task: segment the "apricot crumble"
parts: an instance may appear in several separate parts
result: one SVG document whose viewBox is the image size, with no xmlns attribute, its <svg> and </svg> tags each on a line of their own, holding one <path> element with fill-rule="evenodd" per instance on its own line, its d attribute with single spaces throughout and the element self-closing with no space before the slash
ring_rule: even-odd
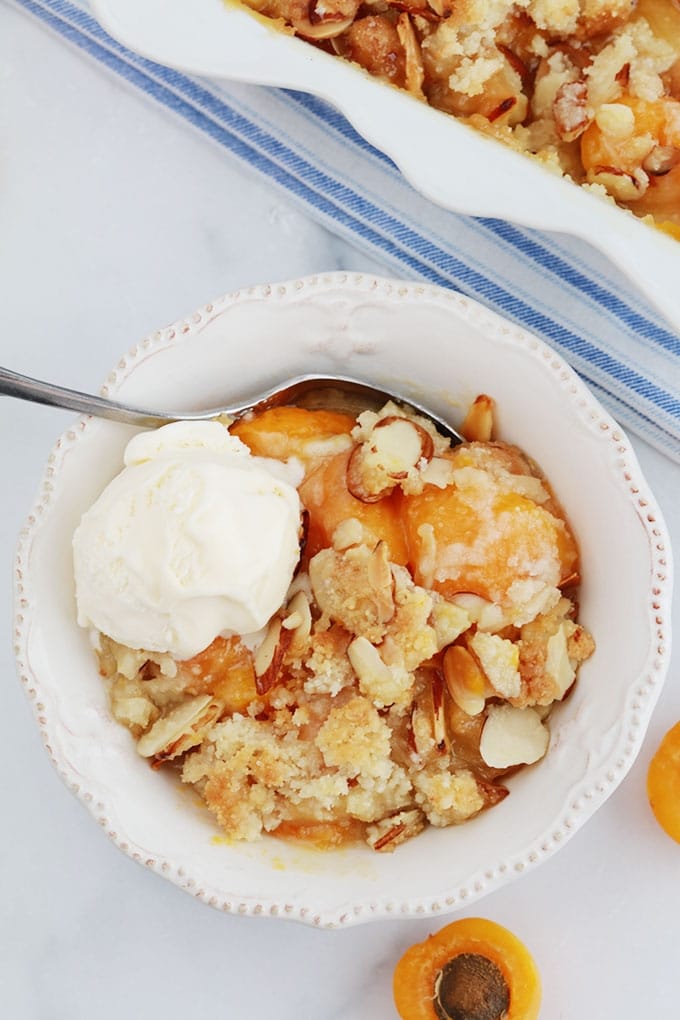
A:
<svg viewBox="0 0 680 1020">
<path fill-rule="evenodd" d="M 680 7 L 676 0 L 461 0 L 269 0 L 244 0 L 245 5 L 301 38 L 360 67 L 385 82 L 536 159 L 550 169 L 606 197 L 676 237 L 680 237 Z"/>
<path fill-rule="evenodd" d="M 305 526 L 297 569 L 282 605 L 257 635 L 221 635 L 191 659 L 126 647 L 101 633 L 98 654 L 115 718 L 130 730 L 140 751 L 155 767 L 170 766 L 198 791 L 229 838 L 251 841 L 266 833 L 331 847 L 362 839 L 376 851 L 390 851 L 429 825 L 441 827 L 462 823 L 507 797 L 503 777 L 541 758 L 547 750 L 549 712 L 571 690 L 579 664 L 593 653 L 593 639 L 577 620 L 578 550 L 568 522 L 545 477 L 523 451 L 492 439 L 492 402 L 484 396 L 476 401 L 462 428 L 471 440 L 453 448 L 427 421 L 392 404 L 354 418 L 339 414 L 281 407 L 232 423 L 229 431 L 258 456 L 297 462 Z"/>
</svg>

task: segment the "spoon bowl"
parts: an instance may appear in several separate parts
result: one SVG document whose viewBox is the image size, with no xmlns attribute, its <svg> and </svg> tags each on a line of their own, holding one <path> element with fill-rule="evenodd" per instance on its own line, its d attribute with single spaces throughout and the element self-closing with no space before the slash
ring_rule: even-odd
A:
<svg viewBox="0 0 680 1020">
<path fill-rule="evenodd" d="M 0 393 L 17 398 L 83 413 L 145 428 L 152 428 L 179 420 L 200 421 L 222 417 L 239 418 L 250 413 L 257 413 L 274 407 L 295 405 L 315 410 L 325 408 L 357 414 L 366 409 L 379 409 L 389 400 L 430 420 L 439 432 L 455 443 L 465 442 L 463 436 L 446 421 L 419 403 L 395 393 L 347 376 L 298 375 L 269 389 L 229 405 L 200 410 L 167 410 L 155 411 L 138 408 L 35 379 L 0 367 Z"/>
</svg>

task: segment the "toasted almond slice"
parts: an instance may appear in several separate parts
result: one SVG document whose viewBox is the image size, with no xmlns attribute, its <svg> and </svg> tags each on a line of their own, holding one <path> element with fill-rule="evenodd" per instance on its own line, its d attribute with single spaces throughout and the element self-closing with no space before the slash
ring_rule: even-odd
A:
<svg viewBox="0 0 680 1020">
<path fill-rule="evenodd" d="M 593 120 L 593 113 L 588 104 L 588 90 L 586 82 L 581 80 L 562 83 L 557 92 L 553 104 L 553 116 L 557 132 L 561 140 L 567 142 L 573 141 L 583 133 Z"/>
<path fill-rule="evenodd" d="M 663 146 L 660 145 L 655 147 L 643 161 L 642 166 L 643 170 L 653 176 L 663 176 L 680 163 L 680 150 L 675 146 L 671 145 Z"/>
<path fill-rule="evenodd" d="M 396 482 L 388 481 L 384 484 L 369 488 L 369 477 L 364 465 L 364 455 L 362 446 L 356 446 L 348 459 L 346 471 L 346 480 L 347 488 L 351 495 L 365 503 L 377 502 L 389 495 L 394 489 Z"/>
<path fill-rule="evenodd" d="M 448 18 L 452 11 L 452 5 L 450 0 L 428 0 L 428 4 L 437 15 L 442 18 Z"/>
<path fill-rule="evenodd" d="M 312 626 L 312 618 L 310 606 L 308 599 L 303 591 L 298 591 L 287 607 L 288 615 L 282 622 L 282 626 L 291 631 L 291 639 L 289 651 L 292 656 L 299 656 L 307 650 Z M 290 620 L 294 620 L 294 626 L 290 626 Z"/>
<path fill-rule="evenodd" d="M 216 721 L 221 711 L 221 706 L 214 702 L 211 695 L 202 695 L 187 700 L 176 706 L 156 721 L 152 726 L 138 741 L 137 750 L 140 755 L 165 760 L 170 760 L 201 742 L 200 730 Z"/>
<path fill-rule="evenodd" d="M 394 589 L 395 584 L 389 559 L 389 551 L 385 541 L 379 541 L 371 555 L 368 565 L 368 580 L 374 597 L 377 615 L 380 623 L 388 623 L 393 617 L 395 612 Z"/>
<path fill-rule="evenodd" d="M 597 166 L 587 170 L 587 181 L 591 184 L 600 184 L 616 199 L 621 202 L 632 202 L 640 198 L 646 193 L 649 183 L 649 176 L 641 169 L 632 174 L 624 171 L 617 167 L 609 166 Z"/>
<path fill-rule="evenodd" d="M 270 620 L 265 637 L 257 649 L 254 658 L 254 667 L 256 676 L 262 676 L 270 666 L 273 660 L 278 642 L 281 629 L 281 618 L 275 617 Z"/>
<path fill-rule="evenodd" d="M 266 693 L 274 686 L 277 681 L 284 655 L 292 639 L 292 632 L 283 628 L 281 618 L 277 616 L 272 618 L 268 626 L 264 639 L 256 651 L 254 658 L 255 683 L 257 692 L 261 695 Z"/>
<path fill-rule="evenodd" d="M 347 655 L 358 677 L 360 689 L 371 690 L 382 685 L 391 683 L 392 677 L 391 671 L 381 657 L 376 647 L 369 642 L 367 638 L 361 636 L 356 638 L 348 645 Z"/>
<path fill-rule="evenodd" d="M 411 20 L 408 13 L 401 13 L 397 22 L 397 32 L 405 54 L 405 73 L 407 90 L 418 99 L 425 100 L 425 96 L 423 92 L 424 72 L 421 50 L 415 34 Z"/>
<path fill-rule="evenodd" d="M 409 733 L 409 747 L 419 758 L 426 758 L 434 749 L 433 721 L 431 711 L 426 711 L 421 704 L 414 704 L 411 714 Z"/>
<path fill-rule="evenodd" d="M 406 478 L 418 467 L 430 461 L 434 452 L 434 441 L 428 431 L 417 422 L 405 417 L 391 414 L 380 418 L 367 430 L 362 426 L 366 438 L 351 453 L 347 467 L 347 485 L 351 494 L 364 502 L 374 502 L 383 498 L 391 492 L 396 483 Z"/>
<path fill-rule="evenodd" d="M 436 748 L 438 752 L 443 753 L 447 751 L 448 747 L 448 736 L 445 719 L 444 696 L 445 681 L 441 673 L 436 669 L 432 674 L 431 686 L 432 698 L 433 724 L 433 733 Z"/>
<path fill-rule="evenodd" d="M 493 413 L 494 405 L 492 398 L 484 394 L 480 394 L 475 399 L 468 411 L 460 430 L 467 441 L 490 442 L 492 437 L 494 422 L 494 417 Z"/>
<path fill-rule="evenodd" d="M 494 768 L 506 768 L 522 764 L 530 764 L 540 759 L 546 752 L 549 741 L 549 733 L 536 712 L 531 708 L 520 709 L 509 705 L 489 705 L 487 719 L 483 728 L 480 743 L 480 753 L 485 763 Z"/>
<path fill-rule="evenodd" d="M 449 694 L 458 707 L 468 715 L 475 716 L 482 712 L 485 706 L 487 694 L 491 693 L 488 689 L 486 678 L 475 658 L 463 647 L 459 645 L 450 645 L 444 654 L 443 661 L 444 676 Z"/>
<path fill-rule="evenodd" d="M 297 20 L 292 23 L 297 34 L 308 40 L 319 41 L 333 38 L 339 36 L 349 28 L 354 20 L 354 16 L 344 17 L 334 14 L 313 23 L 308 20 Z"/>
<path fill-rule="evenodd" d="M 387 474 L 394 478 L 403 478 L 411 467 L 415 467 L 419 462 L 431 460 L 434 452 L 434 444 L 431 435 L 417 422 L 411 419 L 394 415 L 390 415 L 378 420 L 373 428 L 372 442 Z"/>
<path fill-rule="evenodd" d="M 553 681 L 557 690 L 556 700 L 562 699 L 574 682 L 576 673 L 574 665 L 570 661 L 568 650 L 566 625 L 562 624 L 556 632 L 548 639 L 546 651 L 545 672 Z"/>
<path fill-rule="evenodd" d="M 370 847 L 379 852 L 391 852 L 398 846 L 423 831 L 426 821 L 423 812 L 417 808 L 400 811 L 396 814 L 369 825 L 366 831 L 366 839 Z"/>
</svg>

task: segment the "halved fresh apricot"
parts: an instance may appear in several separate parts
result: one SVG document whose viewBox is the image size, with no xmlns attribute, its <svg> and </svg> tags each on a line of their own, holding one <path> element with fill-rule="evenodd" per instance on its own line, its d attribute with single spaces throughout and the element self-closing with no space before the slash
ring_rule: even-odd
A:
<svg viewBox="0 0 680 1020">
<path fill-rule="evenodd" d="M 369 504 L 355 497 L 347 490 L 347 468 L 351 452 L 347 450 L 320 464 L 299 486 L 300 499 L 309 513 L 309 527 L 307 536 L 306 555 L 310 558 L 321 549 L 330 546 L 333 533 L 339 524 L 348 519 L 355 518 L 378 539 L 384 540 L 387 546 L 389 560 L 403 565 L 407 562 L 408 552 L 398 504 L 393 495 Z"/>
<path fill-rule="evenodd" d="M 349 434 L 356 423 L 352 415 L 328 410 L 312 410 L 291 406 L 283 406 L 269 409 L 251 418 L 246 418 L 236 421 L 230 428 L 231 433 L 241 439 L 254 455 L 270 457 L 285 461 L 291 457 L 297 457 L 306 465 L 318 463 L 319 453 L 326 442 L 337 436 Z"/>
<path fill-rule="evenodd" d="M 680 721 L 666 733 L 650 763 L 647 776 L 647 793 L 652 810 L 657 820 L 666 833 L 680 844 Z"/>
<path fill-rule="evenodd" d="M 451 923 L 422 943 L 411 946 L 401 958 L 395 969 L 393 983 L 395 1005 L 402 1020 L 534 1020 L 538 1017 L 541 999 L 541 982 L 533 958 L 519 939 L 504 927 L 483 918 L 466 918 Z"/>
<path fill-rule="evenodd" d="M 210 693 L 224 705 L 229 713 L 244 712 L 252 701 L 258 697 L 252 655 L 237 637 L 226 638 L 218 636 L 208 647 L 192 658 L 178 664 L 181 675 L 189 680 L 188 690 L 192 693 Z"/>
</svg>

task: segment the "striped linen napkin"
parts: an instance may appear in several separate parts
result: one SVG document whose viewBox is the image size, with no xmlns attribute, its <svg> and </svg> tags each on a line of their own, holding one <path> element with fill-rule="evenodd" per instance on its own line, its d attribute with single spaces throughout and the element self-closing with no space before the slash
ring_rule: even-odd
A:
<svg viewBox="0 0 680 1020">
<path fill-rule="evenodd" d="M 418 278 L 466 293 L 536 334 L 561 353 L 620 422 L 680 463 L 680 339 L 604 257 L 578 240 L 519 227 L 496 219 L 472 218 L 443 210 L 413 190 L 390 160 L 359 137 L 346 119 L 324 102 L 303 93 L 192 77 L 156 64 L 127 50 L 105 33 L 90 13 L 86 0 L 8 0 L 40 20 L 58 36 L 89 55 L 266 178 L 309 215 L 383 263 L 392 274 L 402 278 Z"/>
</svg>

